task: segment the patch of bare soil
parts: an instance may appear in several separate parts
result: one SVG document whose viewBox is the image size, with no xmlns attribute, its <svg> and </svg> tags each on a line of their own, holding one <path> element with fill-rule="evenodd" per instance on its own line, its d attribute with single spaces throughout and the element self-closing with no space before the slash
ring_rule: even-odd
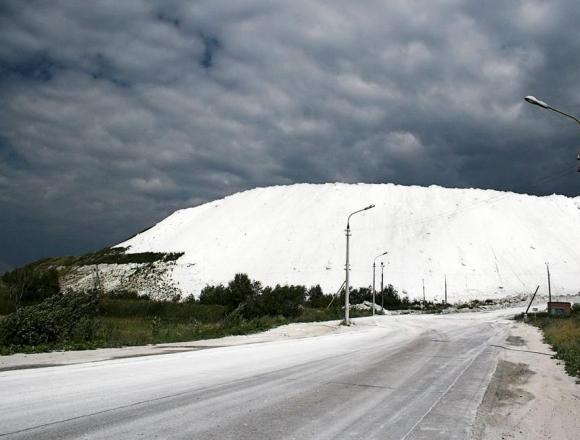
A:
<svg viewBox="0 0 580 440">
<path fill-rule="evenodd" d="M 525 340 L 522 338 L 523 337 L 510 335 L 510 336 L 507 337 L 506 341 L 509 345 L 516 346 L 521 346 L 525 345 Z"/>
</svg>

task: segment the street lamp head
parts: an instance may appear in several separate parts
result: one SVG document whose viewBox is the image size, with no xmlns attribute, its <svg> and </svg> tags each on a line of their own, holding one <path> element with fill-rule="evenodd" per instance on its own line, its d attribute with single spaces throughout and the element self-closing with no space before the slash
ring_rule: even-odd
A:
<svg viewBox="0 0 580 440">
<path fill-rule="evenodd" d="M 368 210 L 374 208 L 375 206 L 376 205 L 372 204 L 368 206 L 363 209 L 364 210 Z"/>
<path fill-rule="evenodd" d="M 545 109 L 550 109 L 550 106 L 545 102 L 538 99 L 533 96 L 527 96 L 523 99 L 529 103 L 535 105 L 536 105 Z"/>
<path fill-rule="evenodd" d="M 389 251 L 386 251 L 376 256 L 373 261 L 373 266 L 376 262 L 376 258 L 377 259 L 389 253 L 387 252 Z"/>
</svg>

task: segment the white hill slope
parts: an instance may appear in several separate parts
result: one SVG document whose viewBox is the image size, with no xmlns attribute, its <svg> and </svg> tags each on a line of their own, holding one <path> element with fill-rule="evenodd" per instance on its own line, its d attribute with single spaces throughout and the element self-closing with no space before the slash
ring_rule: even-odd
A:
<svg viewBox="0 0 580 440">
<path fill-rule="evenodd" d="M 184 294 L 198 294 L 206 284 L 227 283 L 236 273 L 243 272 L 266 285 L 285 284 L 321 285 L 326 293 L 334 293 L 344 281 L 345 243 L 345 227 L 348 214 L 370 204 L 377 205 L 374 209 L 353 216 L 351 223 L 351 285 L 357 287 L 372 284 L 372 259 L 385 250 L 385 282 L 407 292 L 411 298 L 422 296 L 422 278 L 425 280 L 427 298 L 440 300 L 443 296 L 444 276 L 447 275 L 449 301 L 504 296 L 533 291 L 538 284 L 542 294 L 547 292 L 545 263 L 550 262 L 553 294 L 577 294 L 580 290 L 580 197 L 572 198 L 556 195 L 542 197 L 475 189 L 448 189 L 440 187 L 408 187 L 389 184 L 298 184 L 254 189 L 192 208 L 179 210 L 152 228 L 118 245 L 130 248 L 128 252 L 186 252 L 177 262 L 171 276 Z M 377 269 L 377 288 L 380 284 L 380 268 Z"/>
</svg>

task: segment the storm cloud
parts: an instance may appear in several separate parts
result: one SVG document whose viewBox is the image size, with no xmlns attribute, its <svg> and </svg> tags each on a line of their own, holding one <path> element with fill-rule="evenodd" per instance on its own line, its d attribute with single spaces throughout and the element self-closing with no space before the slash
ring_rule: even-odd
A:
<svg viewBox="0 0 580 440">
<path fill-rule="evenodd" d="M 532 94 L 573 113 L 580 114 L 580 12 L 575 1 L 364 0 L 222 1 L 133 0 L 84 2 L 3 0 L 0 11 L 0 270 L 45 256 L 82 252 L 113 244 L 166 217 L 169 213 L 251 187 L 299 182 L 372 182 L 490 188 L 537 194 L 560 193 L 576 197 L 580 192 L 580 175 L 574 173 L 575 157 L 580 148 L 580 130 L 570 121 L 525 103 L 522 96 Z"/>
</svg>

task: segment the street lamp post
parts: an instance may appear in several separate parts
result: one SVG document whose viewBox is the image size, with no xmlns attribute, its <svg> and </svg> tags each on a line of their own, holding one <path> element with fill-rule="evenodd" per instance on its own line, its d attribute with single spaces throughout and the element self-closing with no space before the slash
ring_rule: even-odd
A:
<svg viewBox="0 0 580 440">
<path fill-rule="evenodd" d="M 366 207 L 357 211 L 353 212 L 349 215 L 347 220 L 346 237 L 346 265 L 345 269 L 346 273 L 345 288 L 345 314 L 344 325 L 350 325 L 349 314 L 349 306 L 350 308 L 349 299 L 349 253 L 350 229 L 350 218 L 354 215 L 361 212 L 371 209 L 375 207 L 374 204 Z"/>
<path fill-rule="evenodd" d="M 551 106 L 545 102 L 538 99 L 533 96 L 527 96 L 523 99 L 534 106 L 535 105 L 544 109 L 550 110 L 560 114 L 573 120 L 580 125 L 580 119 L 570 114 L 564 112 L 558 109 Z M 577 160 L 580 161 L 580 152 L 577 156 Z M 580 172 L 580 164 L 577 171 Z"/>
<path fill-rule="evenodd" d="M 384 313 L 384 262 L 381 262 L 381 306 Z"/>
<path fill-rule="evenodd" d="M 389 253 L 386 250 L 385 252 L 375 257 L 373 261 L 373 282 L 372 303 L 372 314 L 374 317 L 375 313 L 375 299 L 376 295 L 375 284 L 375 275 L 376 259 Z"/>
</svg>

